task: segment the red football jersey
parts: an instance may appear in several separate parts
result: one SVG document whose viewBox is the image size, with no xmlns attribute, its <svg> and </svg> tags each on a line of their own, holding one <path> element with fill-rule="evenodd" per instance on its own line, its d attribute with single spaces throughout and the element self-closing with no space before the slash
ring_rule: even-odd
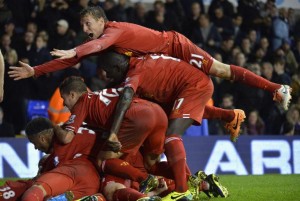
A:
<svg viewBox="0 0 300 201">
<path fill-rule="evenodd" d="M 108 48 L 111 48 L 120 53 L 135 57 L 153 53 L 160 53 L 172 56 L 181 59 L 208 73 L 213 60 L 209 54 L 194 44 L 184 36 L 176 32 L 171 31 L 167 32 L 160 32 L 145 27 L 130 23 L 122 22 L 107 22 L 103 34 L 98 39 L 90 41 L 77 47 L 76 48 L 76 57 L 68 59 L 56 59 L 41 65 L 35 66 L 34 70 L 35 72 L 35 76 L 39 76 L 51 72 L 63 69 L 76 64 L 85 56 L 91 54 L 96 54 Z"/>
<path fill-rule="evenodd" d="M 173 102 L 177 99 L 179 94 L 184 90 L 188 90 L 187 87 L 191 84 L 200 85 L 201 81 L 205 81 L 203 87 L 205 87 L 205 83 L 210 79 L 203 73 L 195 68 L 191 68 L 187 63 L 178 59 L 172 57 L 161 55 L 148 55 L 144 57 L 130 57 L 130 67 L 125 80 L 125 86 L 130 86 L 140 97 L 149 99 L 154 100 L 160 104 L 167 103 L 173 104 Z M 190 93 L 194 93 L 196 91 L 191 90 Z"/>
<path fill-rule="evenodd" d="M 91 127 L 103 128 L 104 130 L 110 129 L 111 121 L 113 117 L 113 113 L 118 100 L 119 95 L 118 90 L 113 88 L 114 89 L 105 89 L 101 91 L 91 92 L 82 95 L 74 106 L 71 111 L 71 115 L 68 121 L 64 124 L 65 129 L 77 133 L 79 128 L 83 122 L 87 123 Z"/>
<path fill-rule="evenodd" d="M 62 144 L 56 139 L 54 139 L 53 148 L 53 152 L 50 156 L 53 160 L 55 166 L 60 165 L 67 161 L 77 158 L 87 158 L 91 160 L 95 160 L 97 157 L 97 155 L 102 146 L 101 145 L 103 141 L 100 137 L 102 135 L 96 135 L 98 134 L 94 131 L 86 128 L 80 127 L 77 131 L 77 132 L 71 143 L 67 144 Z"/>
</svg>

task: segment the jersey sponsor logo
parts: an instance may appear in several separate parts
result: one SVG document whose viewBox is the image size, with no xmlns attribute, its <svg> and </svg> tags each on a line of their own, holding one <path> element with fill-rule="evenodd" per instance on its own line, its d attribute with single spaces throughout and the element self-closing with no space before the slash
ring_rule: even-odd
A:
<svg viewBox="0 0 300 201">
<path fill-rule="evenodd" d="M 129 163 L 125 161 L 121 163 L 120 166 L 128 166 L 129 164 Z"/>
</svg>

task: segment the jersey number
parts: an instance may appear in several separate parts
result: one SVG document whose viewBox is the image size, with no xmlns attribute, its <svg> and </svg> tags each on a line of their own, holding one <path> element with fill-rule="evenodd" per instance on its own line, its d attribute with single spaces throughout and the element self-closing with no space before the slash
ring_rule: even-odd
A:
<svg viewBox="0 0 300 201">
<path fill-rule="evenodd" d="M 104 103 L 107 107 L 111 102 L 112 101 L 108 98 L 114 97 L 118 97 L 119 95 L 118 91 L 120 91 L 124 88 L 118 88 L 120 89 L 111 88 L 113 89 L 105 89 L 99 92 L 95 92 L 93 93 L 98 94 L 100 101 Z M 109 90 L 109 92 L 107 91 Z"/>
<path fill-rule="evenodd" d="M 181 106 L 184 100 L 184 98 L 180 98 L 175 101 L 172 111 L 173 110 L 178 110 Z"/>
<path fill-rule="evenodd" d="M 4 199 L 8 199 L 14 197 L 15 196 L 15 192 L 13 190 L 10 190 L 11 188 L 9 187 L 2 188 L 0 189 L 0 192 L 4 192 L 2 195 Z M 4 192 L 5 190 L 6 192 Z M 9 190 L 9 191 L 6 191 Z"/>
<path fill-rule="evenodd" d="M 202 66 L 202 62 L 204 57 L 200 55 L 195 54 L 191 54 L 191 58 L 189 63 L 194 66 L 198 68 L 201 68 Z"/>
</svg>

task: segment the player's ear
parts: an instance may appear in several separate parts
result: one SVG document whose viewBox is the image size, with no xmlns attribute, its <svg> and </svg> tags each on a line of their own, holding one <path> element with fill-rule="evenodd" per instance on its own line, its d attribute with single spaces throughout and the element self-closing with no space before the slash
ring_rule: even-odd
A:
<svg viewBox="0 0 300 201">
<path fill-rule="evenodd" d="M 76 94 L 75 93 L 74 91 L 70 91 L 70 94 L 71 98 L 74 98 Z"/>
</svg>

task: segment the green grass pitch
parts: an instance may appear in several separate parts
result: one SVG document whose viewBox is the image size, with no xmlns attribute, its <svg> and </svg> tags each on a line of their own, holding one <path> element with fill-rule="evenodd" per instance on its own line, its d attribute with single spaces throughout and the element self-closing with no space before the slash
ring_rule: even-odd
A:
<svg viewBox="0 0 300 201">
<path fill-rule="evenodd" d="M 255 176 L 251 175 L 247 176 L 225 175 L 219 175 L 221 184 L 228 188 L 229 193 L 229 197 L 224 200 L 229 201 L 300 201 L 300 175 L 286 175 L 270 174 L 265 175 Z M 209 199 L 203 194 L 200 200 L 215 200 L 220 198 Z"/>
<path fill-rule="evenodd" d="M 287 175 L 267 174 L 269 175 L 255 176 L 252 175 L 248 176 L 224 175 L 220 175 L 220 182 L 228 188 L 230 194 L 229 197 L 224 199 L 224 200 L 229 201 L 300 201 L 300 175 Z M 201 194 L 201 200 L 223 200 L 222 198 L 207 198 L 205 194 Z M 0 179 L 0 185 L 4 184 L 4 179 Z"/>
</svg>

